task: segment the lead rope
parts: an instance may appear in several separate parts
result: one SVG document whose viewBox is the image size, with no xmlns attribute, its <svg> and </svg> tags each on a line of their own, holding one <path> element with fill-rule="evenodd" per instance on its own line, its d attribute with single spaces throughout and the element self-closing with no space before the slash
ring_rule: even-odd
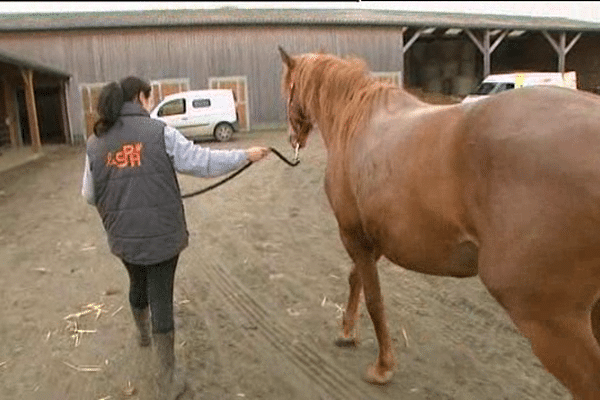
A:
<svg viewBox="0 0 600 400">
<path fill-rule="evenodd" d="M 211 190 L 223 184 L 237 176 L 253 164 L 252 160 L 247 162 L 246 164 L 236 171 L 220 181 L 197 191 L 182 195 L 181 198 L 184 199 L 196 196 L 202 194 Z M 300 162 L 298 155 L 299 148 L 296 145 L 294 160 L 292 161 L 289 160 L 273 147 L 268 148 L 283 161 L 290 166 L 293 167 L 297 166 Z"/>
</svg>

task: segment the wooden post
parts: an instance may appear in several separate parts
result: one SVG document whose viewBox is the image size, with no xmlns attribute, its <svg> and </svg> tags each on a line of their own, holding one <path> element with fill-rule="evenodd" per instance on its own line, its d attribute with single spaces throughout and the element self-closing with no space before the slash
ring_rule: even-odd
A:
<svg viewBox="0 0 600 400">
<path fill-rule="evenodd" d="M 3 93 L 7 116 L 7 123 L 9 131 L 10 142 L 12 147 L 18 147 L 20 143 L 18 139 L 17 130 L 18 126 L 17 121 L 17 103 L 15 100 L 15 94 L 14 87 L 4 75 L 2 81 L 3 89 Z"/>
<path fill-rule="evenodd" d="M 400 62 L 401 72 L 399 86 L 403 87 L 404 83 L 405 69 L 404 63 L 404 59 L 405 55 L 408 50 L 414 43 L 426 28 L 421 28 L 416 31 L 406 44 L 404 42 L 404 34 L 408 28 L 403 27 L 401 33 L 401 37 L 400 35 L 402 53 L 401 58 L 401 64 Z"/>
<path fill-rule="evenodd" d="M 70 126 L 68 116 L 68 112 L 67 99 L 66 95 L 67 85 L 65 81 L 61 81 L 59 88 L 59 93 L 61 116 L 61 126 L 65 140 L 65 143 L 72 143 L 72 140 L 70 132 Z"/>
<path fill-rule="evenodd" d="M 37 153 L 41 151 L 41 142 L 35 100 L 33 77 L 33 71 L 28 69 L 26 70 L 20 70 L 25 84 L 25 92 L 26 102 L 29 124 L 33 152 Z"/>
<path fill-rule="evenodd" d="M 580 32 L 572 39 L 568 45 L 566 43 L 566 32 L 561 32 L 558 43 L 553 39 L 547 31 L 542 31 L 542 33 L 557 53 L 558 57 L 558 72 L 564 73 L 565 71 L 566 55 L 580 38 L 583 33 Z"/>
<path fill-rule="evenodd" d="M 470 30 L 466 29 L 465 31 L 483 55 L 484 58 L 483 63 L 483 80 L 491 73 L 491 55 L 496 48 L 507 35 L 509 31 L 503 31 L 494 42 L 492 45 L 490 41 L 491 37 L 491 33 L 489 29 L 485 29 L 483 39 L 481 43 Z"/>
</svg>

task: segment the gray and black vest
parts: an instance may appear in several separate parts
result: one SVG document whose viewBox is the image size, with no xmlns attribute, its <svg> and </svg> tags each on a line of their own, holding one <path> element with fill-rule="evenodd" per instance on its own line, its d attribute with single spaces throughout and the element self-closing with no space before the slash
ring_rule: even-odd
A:
<svg viewBox="0 0 600 400">
<path fill-rule="evenodd" d="M 169 259 L 180 253 L 188 245 L 188 235 L 178 181 L 170 158 L 166 151 L 164 137 L 164 124 L 149 117 L 148 113 L 137 103 L 127 102 L 122 106 L 121 115 L 113 127 L 101 137 L 91 136 L 87 143 L 87 149 L 93 180 L 96 205 L 107 233 L 109 246 L 113 254 L 132 264 L 147 265 L 158 263 Z"/>
</svg>

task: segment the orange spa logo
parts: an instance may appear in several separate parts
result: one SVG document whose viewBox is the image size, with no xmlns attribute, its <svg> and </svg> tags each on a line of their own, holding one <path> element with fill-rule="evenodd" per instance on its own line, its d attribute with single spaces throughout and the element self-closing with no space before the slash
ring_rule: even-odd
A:
<svg viewBox="0 0 600 400">
<path fill-rule="evenodd" d="M 139 167 L 141 164 L 141 155 L 142 143 L 136 143 L 132 144 L 126 144 L 122 146 L 121 150 L 113 152 L 109 152 L 107 155 L 106 164 L 108 166 L 115 166 L 119 168 L 132 167 Z"/>
</svg>

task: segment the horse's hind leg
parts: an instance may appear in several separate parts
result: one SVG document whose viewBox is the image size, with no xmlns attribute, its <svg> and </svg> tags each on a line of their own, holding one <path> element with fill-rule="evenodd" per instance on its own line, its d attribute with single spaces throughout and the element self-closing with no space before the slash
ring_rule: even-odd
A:
<svg viewBox="0 0 600 400">
<path fill-rule="evenodd" d="M 485 284 L 504 307 L 523 335 L 530 339 L 533 353 L 537 356 L 546 368 L 551 373 L 569 389 L 575 400 L 600 400 L 600 347 L 594 335 L 591 317 L 592 306 L 598 294 L 596 290 L 587 290 L 582 283 L 578 291 L 571 287 L 566 290 L 549 290 L 548 286 L 533 284 L 529 287 L 519 289 L 513 288 L 509 291 L 497 290 Z"/>
<path fill-rule="evenodd" d="M 524 335 L 531 340 L 532 350 L 548 370 L 570 390 L 575 400 L 600 400 L 600 350 L 592 331 L 589 313 L 585 312 L 580 312 L 575 314 L 566 316 L 555 316 L 545 320 L 533 320 L 514 318 L 515 322 Z"/>
</svg>

